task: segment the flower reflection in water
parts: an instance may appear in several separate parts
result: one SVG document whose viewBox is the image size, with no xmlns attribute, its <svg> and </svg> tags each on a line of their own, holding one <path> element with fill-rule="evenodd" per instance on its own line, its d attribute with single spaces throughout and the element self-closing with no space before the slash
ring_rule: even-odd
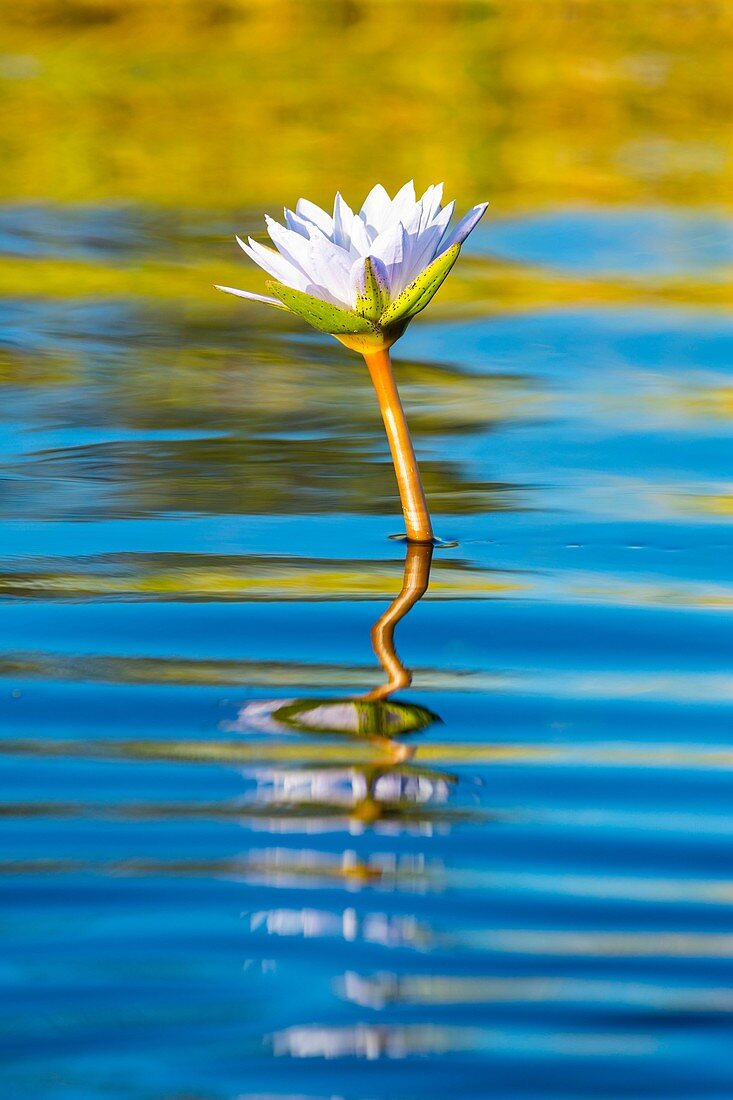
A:
<svg viewBox="0 0 733 1100">
<path fill-rule="evenodd" d="M 313 833 L 342 828 L 344 816 L 353 835 L 373 826 L 386 833 L 408 831 L 429 836 L 435 827 L 452 815 L 445 807 L 455 776 L 415 766 L 412 762 L 416 749 L 401 738 L 424 730 L 441 719 L 427 708 L 391 698 L 395 692 L 411 685 L 412 675 L 395 650 L 394 629 L 428 590 L 433 549 L 431 544 L 408 544 L 401 591 L 371 629 L 372 646 L 386 677 L 385 683 L 362 696 L 347 698 L 292 698 L 249 702 L 226 728 L 233 732 L 260 731 L 274 734 L 331 735 L 368 740 L 380 753 L 376 762 L 339 768 L 325 763 L 316 767 L 255 770 L 256 799 L 272 810 L 272 818 L 261 823 L 269 831 L 299 830 Z"/>
<path fill-rule="evenodd" d="M 426 851 L 375 848 L 369 836 L 422 838 L 446 831 L 453 824 L 476 816 L 467 809 L 449 805 L 457 777 L 416 764 L 417 745 L 407 739 L 441 720 L 427 708 L 393 696 L 411 685 L 412 674 L 395 650 L 395 629 L 429 588 L 433 545 L 410 543 L 407 547 L 401 591 L 371 628 L 371 639 L 385 682 L 365 694 L 352 697 L 285 698 L 247 703 L 227 729 L 232 732 L 310 738 L 307 766 L 257 768 L 246 773 L 254 782 L 254 793 L 247 799 L 249 829 L 273 834 L 332 835 L 321 850 L 308 844 L 268 848 L 250 862 L 243 879 L 283 893 L 283 902 L 243 914 L 253 936 L 291 940 L 338 940 L 358 951 L 366 947 L 412 953 L 423 958 L 435 944 L 435 932 L 429 923 L 411 912 L 371 906 L 370 898 L 388 893 L 407 899 L 410 895 L 439 895 L 447 888 L 446 871 L 441 860 Z M 277 1057 L 382 1060 L 481 1046 L 480 1041 L 463 1028 L 406 1027 L 385 1023 L 344 1026 L 295 1019 L 269 1036 L 272 1051 Z M 362 749 L 366 741 L 374 751 L 374 761 L 345 766 L 334 764 L 328 750 L 334 736 Z M 351 968 L 331 974 L 330 991 L 341 1003 L 362 1008 L 354 983 L 361 980 Z M 304 887 L 313 892 L 339 889 L 350 898 L 341 904 L 287 904 Z M 371 1009 L 381 1010 L 370 987 L 364 985 Z M 337 835 L 355 838 L 342 845 Z"/>
</svg>

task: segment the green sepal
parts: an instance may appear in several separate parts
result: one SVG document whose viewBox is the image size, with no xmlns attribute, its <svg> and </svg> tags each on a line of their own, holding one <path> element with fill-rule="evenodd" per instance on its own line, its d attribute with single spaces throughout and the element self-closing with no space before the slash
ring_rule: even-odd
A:
<svg viewBox="0 0 733 1100">
<path fill-rule="evenodd" d="M 372 354 L 378 351 L 386 350 L 390 347 L 401 337 L 409 323 L 409 318 L 383 329 L 376 325 L 372 332 L 334 335 L 345 346 L 352 350 L 361 354 Z"/>
<path fill-rule="evenodd" d="M 377 279 L 371 257 L 366 257 L 364 261 L 364 291 L 357 294 L 356 309 L 359 314 L 365 318 L 374 322 L 378 321 L 385 307 L 385 297 L 382 287 Z"/>
<path fill-rule="evenodd" d="M 455 244 L 438 257 L 411 283 L 392 302 L 379 319 L 380 326 L 390 325 L 399 320 L 410 319 L 427 306 L 449 273 L 460 252 L 460 244 Z"/>
<path fill-rule="evenodd" d="M 304 319 L 316 329 L 332 335 L 341 334 L 368 333 L 373 334 L 378 331 L 375 325 L 360 315 L 284 285 L 271 279 L 266 284 L 269 290 L 290 310 Z"/>
</svg>

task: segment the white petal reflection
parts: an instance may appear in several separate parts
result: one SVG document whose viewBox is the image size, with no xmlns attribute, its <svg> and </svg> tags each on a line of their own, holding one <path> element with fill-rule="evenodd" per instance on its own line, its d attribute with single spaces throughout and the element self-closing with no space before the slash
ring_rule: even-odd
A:
<svg viewBox="0 0 733 1100">
<path fill-rule="evenodd" d="M 432 940 L 431 930 L 411 915 L 389 914 L 381 911 L 361 913 L 352 907 L 347 907 L 342 911 L 333 911 L 311 908 L 292 909 L 280 908 L 259 911 L 249 914 L 250 929 L 254 932 L 261 932 L 269 936 L 311 938 L 327 938 L 340 939 L 348 943 L 359 942 L 377 944 L 383 947 L 408 947 L 413 950 L 427 950 Z"/>
<path fill-rule="evenodd" d="M 331 887 L 335 882 L 353 892 L 368 887 L 377 888 L 381 891 L 398 891 L 404 893 L 424 893 L 441 889 L 443 884 L 443 867 L 439 861 L 428 860 L 421 854 L 372 853 L 365 857 L 350 849 L 337 853 L 302 848 L 294 849 L 284 847 L 251 852 L 238 877 L 244 881 L 265 883 L 269 885 L 285 887 L 292 885 L 315 887 Z"/>
<path fill-rule="evenodd" d="M 273 1044 L 275 1054 L 299 1058 L 359 1058 L 367 1060 L 390 1059 L 458 1053 L 499 1052 L 510 1054 L 554 1054 L 584 1057 L 642 1057 L 654 1052 L 657 1044 L 652 1037 L 637 1033 L 581 1033 L 544 1031 L 494 1030 L 472 1027 L 425 1025 L 393 1026 L 372 1026 L 362 1024 L 351 1027 L 332 1027 L 310 1026 L 293 1027 L 275 1034 Z"/>
</svg>

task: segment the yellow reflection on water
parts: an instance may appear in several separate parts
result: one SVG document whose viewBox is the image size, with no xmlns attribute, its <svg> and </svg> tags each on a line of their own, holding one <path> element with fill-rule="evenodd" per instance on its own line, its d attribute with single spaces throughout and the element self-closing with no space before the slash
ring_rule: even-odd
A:
<svg viewBox="0 0 733 1100">
<path fill-rule="evenodd" d="M 400 977 L 383 973 L 368 978 L 348 971 L 344 976 L 339 991 L 344 998 L 357 1004 L 380 1009 L 390 1004 L 429 1005 L 463 1005 L 499 1003 L 542 1003 L 549 1006 L 561 1003 L 606 1004 L 613 1003 L 668 1012 L 733 1012 L 733 990 L 713 985 L 696 988 L 675 989 L 660 983 L 630 981 L 626 979 L 592 980 L 582 978 L 520 977 L 468 977 L 449 975 L 420 974 Z"/>
<path fill-rule="evenodd" d="M 4 47 L 0 61 L 5 145 L 0 163 L 0 196 L 81 201 L 126 198 L 169 204 L 258 206 L 306 191 L 319 200 L 333 193 L 334 180 L 357 198 L 374 175 L 393 186 L 415 174 L 423 182 L 448 174 L 451 190 L 462 198 L 490 196 L 497 203 L 537 204 L 572 200 L 731 203 L 733 83 L 723 79 L 733 47 L 733 6 L 722 0 L 687 5 L 580 0 L 562 5 L 539 0 L 326 2 L 231 0 L 225 5 L 181 0 L 7 0 L 4 6 Z"/>
</svg>

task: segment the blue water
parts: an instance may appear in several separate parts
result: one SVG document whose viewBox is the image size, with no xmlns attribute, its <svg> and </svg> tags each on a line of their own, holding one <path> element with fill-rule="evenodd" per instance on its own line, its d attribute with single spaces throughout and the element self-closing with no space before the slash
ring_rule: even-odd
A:
<svg viewBox="0 0 733 1100">
<path fill-rule="evenodd" d="M 731 444 L 733 321 L 718 307 L 664 300 L 655 278 L 716 278 L 732 256 L 733 224 L 719 212 L 586 209 L 507 218 L 481 229 L 463 273 L 477 285 L 468 305 L 435 307 L 411 327 L 394 356 L 441 536 L 458 544 L 435 550 L 429 590 L 397 626 L 397 650 L 415 678 L 395 699 L 432 712 L 432 723 L 402 738 L 289 728 L 271 717 L 289 700 L 349 717 L 383 680 L 369 631 L 403 585 L 404 544 L 387 539 L 402 525 L 385 442 L 363 367 L 339 346 L 235 301 L 195 312 L 161 301 L 16 298 L 1 302 L 5 375 L 0 420 L 0 727 L 3 735 L 2 1000 L 3 1096 L 33 1100 L 404 1100 L 460 1094 L 472 1100 L 727 1099 L 733 1094 L 733 733 L 733 566 Z M 129 207 L 52 209 L 5 209 L 0 224 L 5 253 L 138 259 L 153 240 L 177 248 L 165 219 Z M 589 278 L 585 301 L 498 310 L 479 288 L 484 262 Z M 590 278 L 635 277 L 639 295 L 615 304 L 600 301 Z M 218 220 L 187 218 L 193 250 L 220 232 Z"/>
</svg>

